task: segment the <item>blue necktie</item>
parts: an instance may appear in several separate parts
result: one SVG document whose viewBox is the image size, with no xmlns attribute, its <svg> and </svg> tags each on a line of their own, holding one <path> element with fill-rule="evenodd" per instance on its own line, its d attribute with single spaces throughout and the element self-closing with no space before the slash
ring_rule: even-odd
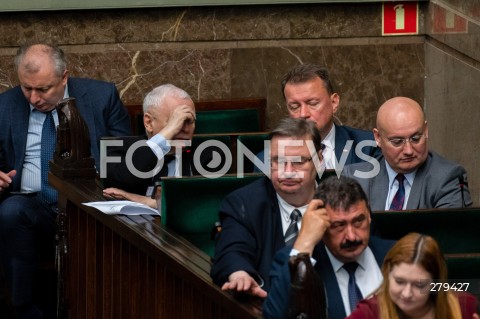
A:
<svg viewBox="0 0 480 319">
<path fill-rule="evenodd" d="M 358 266 L 358 262 L 351 262 L 343 265 L 343 268 L 347 271 L 349 275 L 348 288 L 348 294 L 350 306 L 351 311 L 353 311 L 358 303 L 359 301 L 363 299 L 363 297 L 356 283 L 355 276 L 355 272 Z"/>
<path fill-rule="evenodd" d="M 398 181 L 399 185 L 398 189 L 391 203 L 389 211 L 390 210 L 402 210 L 405 198 L 405 193 L 404 182 L 405 176 L 402 174 L 396 174 L 398 175 L 394 178 Z"/>
<path fill-rule="evenodd" d="M 297 223 L 301 218 L 301 214 L 299 210 L 298 209 L 294 209 L 291 214 L 290 217 L 290 223 L 286 231 L 285 236 L 285 245 L 288 246 L 292 246 L 294 243 L 296 239 L 298 232 L 298 227 Z"/>
<path fill-rule="evenodd" d="M 51 187 L 48 183 L 49 162 L 53 157 L 54 152 L 56 143 L 56 129 L 53 117 L 52 112 L 48 112 L 44 121 L 42 130 L 41 141 L 41 194 L 43 199 L 49 204 L 53 204 L 57 202 L 57 191 Z"/>
</svg>

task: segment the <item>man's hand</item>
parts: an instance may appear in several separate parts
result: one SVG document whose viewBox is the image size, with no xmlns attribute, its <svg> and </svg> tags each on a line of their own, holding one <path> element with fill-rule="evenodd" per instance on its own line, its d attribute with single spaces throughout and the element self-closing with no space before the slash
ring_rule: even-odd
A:
<svg viewBox="0 0 480 319">
<path fill-rule="evenodd" d="M 330 219 L 324 205 L 323 201 L 319 199 L 313 199 L 309 204 L 302 218 L 302 225 L 296 240 L 294 244 L 293 248 L 301 252 L 306 252 L 311 256 L 314 248 L 317 243 L 321 241 L 325 232 L 330 225 Z"/>
<path fill-rule="evenodd" d="M 254 296 L 262 298 L 266 298 L 267 292 L 261 288 L 258 284 L 247 272 L 243 271 L 237 271 L 229 275 L 229 281 L 224 284 L 221 289 L 224 291 L 229 291 L 246 293 Z"/>
<path fill-rule="evenodd" d="M 4 193 L 2 192 L 9 187 L 12 182 L 12 178 L 16 175 L 16 171 L 15 170 L 11 170 L 9 173 L 0 172 L 0 193 Z"/>
<path fill-rule="evenodd" d="M 195 114 L 192 110 L 191 106 L 186 105 L 182 105 L 174 109 L 170 116 L 166 125 L 159 133 L 168 140 L 172 140 L 178 133 L 180 133 L 186 121 L 187 122 L 194 122 L 196 118 Z"/>
<path fill-rule="evenodd" d="M 127 200 L 140 203 L 147 205 L 152 208 L 157 209 L 157 202 L 156 200 L 149 197 L 127 192 L 121 189 L 115 188 L 107 188 L 103 190 L 103 196 L 109 199 L 123 200 Z"/>
</svg>

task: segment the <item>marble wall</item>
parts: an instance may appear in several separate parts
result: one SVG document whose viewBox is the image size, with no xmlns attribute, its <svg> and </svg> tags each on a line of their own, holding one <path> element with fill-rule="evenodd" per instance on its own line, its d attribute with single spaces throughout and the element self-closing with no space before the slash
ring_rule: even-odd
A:
<svg viewBox="0 0 480 319">
<path fill-rule="evenodd" d="M 280 88 L 280 79 L 285 72 L 295 65 L 308 62 L 324 65 L 330 69 L 337 90 L 341 95 L 341 107 L 337 118 L 342 123 L 367 129 L 372 128 L 377 107 L 387 98 L 401 94 L 423 99 L 424 61 L 423 36 L 391 37 L 381 38 L 381 3 L 367 4 L 333 4 L 205 7 L 48 12 L 0 13 L 0 93 L 17 83 L 12 64 L 12 57 L 17 46 L 27 41 L 46 41 L 61 44 L 68 56 L 72 76 L 91 77 L 115 82 L 125 103 L 141 103 L 145 93 L 160 83 L 171 82 L 185 89 L 197 100 L 249 97 L 266 97 L 268 102 L 267 127 L 272 128 L 286 113 Z"/>
<path fill-rule="evenodd" d="M 429 123 L 429 140 L 431 148 L 447 157 L 464 165 L 468 173 L 470 189 L 476 206 L 480 206 L 480 125 L 480 1 L 441 0 L 429 3 L 426 25 L 425 62 L 425 94 L 424 105 Z"/>
</svg>

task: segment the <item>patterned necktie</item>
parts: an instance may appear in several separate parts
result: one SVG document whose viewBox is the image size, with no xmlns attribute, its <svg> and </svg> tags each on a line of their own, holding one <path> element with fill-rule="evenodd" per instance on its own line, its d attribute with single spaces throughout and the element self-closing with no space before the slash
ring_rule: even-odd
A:
<svg viewBox="0 0 480 319">
<path fill-rule="evenodd" d="M 405 176 L 402 174 L 396 174 L 398 175 L 394 178 L 398 181 L 399 185 L 398 189 L 391 203 L 389 210 L 402 210 L 405 198 L 405 191 L 404 184 Z"/>
<path fill-rule="evenodd" d="M 53 158 L 53 154 L 55 149 L 56 141 L 56 129 L 53 117 L 52 112 L 48 112 L 44 121 L 42 130 L 41 141 L 41 193 L 42 197 L 48 204 L 52 204 L 57 202 L 57 191 L 48 184 L 49 161 Z"/>
<path fill-rule="evenodd" d="M 298 227 L 297 223 L 301 218 L 301 214 L 299 210 L 298 209 L 294 209 L 291 214 L 290 217 L 290 223 L 286 231 L 285 236 L 285 245 L 288 246 L 292 246 L 294 243 L 296 239 L 298 232 Z"/>
<path fill-rule="evenodd" d="M 348 294 L 350 306 L 351 311 L 353 311 L 358 303 L 359 301 L 363 299 L 363 297 L 356 283 L 355 276 L 355 272 L 358 266 L 358 262 L 351 262 L 343 265 L 343 268 L 347 271 L 349 275 L 348 288 Z"/>
</svg>

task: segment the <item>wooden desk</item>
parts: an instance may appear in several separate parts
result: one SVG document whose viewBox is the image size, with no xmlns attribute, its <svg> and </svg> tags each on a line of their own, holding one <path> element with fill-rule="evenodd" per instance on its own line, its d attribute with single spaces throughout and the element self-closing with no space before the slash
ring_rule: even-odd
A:
<svg viewBox="0 0 480 319">
<path fill-rule="evenodd" d="M 251 303 L 241 303 L 222 291 L 212 283 L 209 275 L 211 264 L 209 257 L 184 239 L 165 228 L 155 218 L 148 216 L 108 216 L 93 208 L 81 205 L 83 202 L 103 200 L 100 186 L 93 180 L 67 180 L 61 179 L 50 173 L 49 181 L 59 192 L 59 204 L 60 212 L 65 214 L 65 227 L 67 238 L 67 253 L 62 255 L 61 267 L 64 281 L 60 280 L 60 287 L 64 292 L 61 296 L 60 304 L 64 304 L 68 318 L 225 318 L 259 318 L 258 309 Z"/>
</svg>

